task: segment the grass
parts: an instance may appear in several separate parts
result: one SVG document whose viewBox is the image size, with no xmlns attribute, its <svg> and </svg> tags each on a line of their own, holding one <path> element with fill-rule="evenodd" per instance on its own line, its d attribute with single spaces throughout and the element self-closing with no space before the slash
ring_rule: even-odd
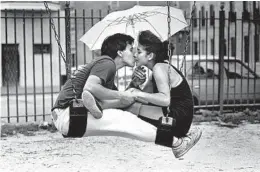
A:
<svg viewBox="0 0 260 172">
<path fill-rule="evenodd" d="M 44 122 L 39 123 L 41 124 L 37 123 L 33 123 L 17 124 L 3 124 L 1 127 L 1 137 L 14 136 L 12 135 L 22 134 L 26 136 L 34 136 L 35 134 L 35 132 L 42 130 L 46 130 L 50 132 L 56 132 L 57 130 L 53 124 L 51 124 Z"/>
</svg>

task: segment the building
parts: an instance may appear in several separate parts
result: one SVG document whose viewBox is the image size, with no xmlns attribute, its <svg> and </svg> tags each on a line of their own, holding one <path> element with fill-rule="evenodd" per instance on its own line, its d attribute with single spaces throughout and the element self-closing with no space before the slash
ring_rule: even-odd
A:
<svg viewBox="0 0 260 172">
<path fill-rule="evenodd" d="M 260 47 L 259 41 L 260 29 L 260 2 L 256 1 L 232 1 L 220 2 L 210 1 L 204 2 L 199 0 L 196 4 L 196 9 L 194 14 L 194 18 L 196 18 L 193 23 L 193 32 L 191 40 L 192 44 L 191 46 L 194 54 L 198 54 L 219 55 L 219 13 L 222 5 L 225 12 L 225 42 L 224 55 L 231 56 L 235 57 L 250 65 L 251 68 L 258 70 L 259 67 L 254 67 L 260 65 L 259 51 Z M 192 9 L 193 3 L 190 3 L 190 9 Z"/>
<path fill-rule="evenodd" d="M 29 88 L 36 87 L 40 88 L 60 85 L 60 76 L 66 74 L 65 69 L 65 64 L 59 58 L 58 44 L 56 43 L 55 36 L 51 28 L 48 12 L 46 14 L 44 3 L 39 1 L 35 2 L 36 1 L 1 1 L 1 45 L 2 51 L 0 63 L 1 67 L 1 76 L 0 84 L 2 87 L 2 92 L 6 90 L 5 87 L 10 87 L 11 90 L 14 87 L 24 88 L 25 87 Z M 59 24 L 58 23 L 57 16 L 59 15 L 64 18 L 64 11 L 57 12 L 62 8 L 59 2 L 51 1 L 53 2 L 48 2 L 51 13 L 54 19 L 56 27 L 59 25 L 60 40 L 62 48 L 65 50 L 65 23 L 64 19 L 60 19 Z"/>
</svg>

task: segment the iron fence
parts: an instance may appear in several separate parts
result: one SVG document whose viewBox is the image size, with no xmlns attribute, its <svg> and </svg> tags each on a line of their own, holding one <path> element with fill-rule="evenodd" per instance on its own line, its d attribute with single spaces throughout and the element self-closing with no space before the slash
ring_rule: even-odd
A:
<svg viewBox="0 0 260 172">
<path fill-rule="evenodd" d="M 206 108 L 213 109 L 230 108 L 235 109 L 243 107 L 259 108 L 260 96 L 260 81 L 258 67 L 260 50 L 259 39 L 259 26 L 260 20 L 256 17 L 251 19 L 243 15 L 241 19 L 237 18 L 237 14 L 233 12 L 225 16 L 225 12 L 222 10 L 215 17 L 215 12 L 211 13 L 200 11 L 198 16 L 193 19 L 190 34 L 190 42 L 186 59 L 183 59 L 183 51 L 188 31 L 184 30 L 175 35 L 171 38 L 175 46 L 174 58 L 172 63 L 178 68 L 184 63 L 183 71 L 189 83 L 194 96 L 195 108 Z M 49 117 L 50 111 L 60 89 L 67 79 L 66 66 L 60 57 L 61 55 L 52 30 L 50 16 L 44 11 L 32 11 L 3 10 L 1 17 L 2 28 L 1 31 L 2 53 L 1 68 L 2 72 L 1 87 L 1 119 L 7 122 L 17 122 L 43 120 Z M 60 42 L 63 50 L 71 54 L 71 58 L 72 72 L 82 65 L 91 61 L 100 52 L 91 52 L 83 43 L 78 41 L 81 36 L 92 26 L 103 18 L 109 12 L 105 11 L 84 11 L 70 10 L 70 32 L 69 36 L 71 41 L 68 44 L 66 32 L 66 16 L 64 11 L 52 11 L 51 15 L 60 38 Z M 132 68 L 123 68 L 117 74 L 116 85 L 122 90 L 127 86 L 131 78 Z M 68 46 L 70 47 L 70 51 L 68 52 Z M 152 72 L 148 70 L 148 75 Z"/>
</svg>

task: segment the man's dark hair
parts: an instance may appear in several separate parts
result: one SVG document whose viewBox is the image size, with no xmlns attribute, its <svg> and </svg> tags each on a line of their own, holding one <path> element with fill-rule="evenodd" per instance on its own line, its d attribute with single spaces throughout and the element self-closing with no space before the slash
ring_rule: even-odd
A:
<svg viewBox="0 0 260 172">
<path fill-rule="evenodd" d="M 127 44 L 131 44 L 135 41 L 134 40 L 131 36 L 119 33 L 112 35 L 106 38 L 102 44 L 101 51 L 101 55 L 106 55 L 114 59 L 117 57 L 117 51 L 122 51 L 126 49 Z"/>
</svg>

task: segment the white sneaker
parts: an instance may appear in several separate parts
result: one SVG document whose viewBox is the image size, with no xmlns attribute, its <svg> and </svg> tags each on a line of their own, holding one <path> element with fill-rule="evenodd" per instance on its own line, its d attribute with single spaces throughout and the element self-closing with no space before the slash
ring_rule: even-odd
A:
<svg viewBox="0 0 260 172">
<path fill-rule="evenodd" d="M 83 90 L 82 97 L 83 103 L 85 107 L 89 110 L 90 114 L 94 116 L 94 118 L 98 119 L 102 117 L 103 113 L 102 115 L 102 110 L 100 106 L 97 101 L 96 101 L 94 97 L 90 92 L 85 90 L 84 92 Z"/>
<path fill-rule="evenodd" d="M 173 145 L 172 149 L 173 153 L 176 158 L 180 158 L 181 157 L 185 154 L 198 142 L 201 137 L 202 133 L 202 131 L 198 129 L 195 129 L 197 130 L 188 133 L 187 136 L 179 138 L 180 140 L 181 138 L 181 144 L 175 147 Z"/>
</svg>

